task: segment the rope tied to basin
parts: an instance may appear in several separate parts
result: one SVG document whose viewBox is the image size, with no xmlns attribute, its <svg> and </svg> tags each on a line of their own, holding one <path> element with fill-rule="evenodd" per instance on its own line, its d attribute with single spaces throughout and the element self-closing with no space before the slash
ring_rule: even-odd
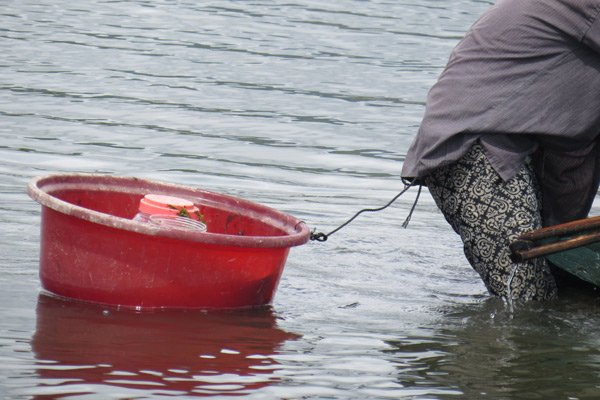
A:
<svg viewBox="0 0 600 400">
<path fill-rule="evenodd" d="M 417 184 L 405 182 L 405 188 L 397 194 L 386 204 L 380 207 L 374 208 L 365 208 L 358 211 L 349 219 L 328 233 L 316 232 L 316 228 L 311 231 L 310 238 L 311 241 L 325 242 L 332 235 L 348 225 L 364 212 L 376 212 L 384 210 L 390 206 L 413 186 Z M 402 228 L 406 228 L 408 225 L 415 209 L 421 193 L 422 185 L 418 185 L 418 192 L 408 215 L 402 225 Z"/>
</svg>

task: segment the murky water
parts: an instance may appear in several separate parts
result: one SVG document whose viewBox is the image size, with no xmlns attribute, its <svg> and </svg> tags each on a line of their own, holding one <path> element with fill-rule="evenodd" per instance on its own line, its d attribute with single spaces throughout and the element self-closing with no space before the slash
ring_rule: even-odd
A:
<svg viewBox="0 0 600 400">
<path fill-rule="evenodd" d="M 37 1 L 1 1 L 0 18 L 0 236 L 0 391 L 3 398 L 145 398 L 241 395 L 251 398 L 580 399 L 600 397 L 599 302 L 595 293 L 571 294 L 554 303 L 521 308 L 512 313 L 487 296 L 482 285 L 463 258 L 459 243 L 425 193 L 407 230 L 401 228 L 416 193 L 409 193 L 384 212 L 362 216 L 325 243 L 312 243 L 292 249 L 272 308 L 231 312 L 172 311 L 137 313 L 62 301 L 41 294 L 38 273 L 40 207 L 25 194 L 26 183 L 35 176 L 56 172 L 99 172 L 181 183 L 247 198 L 293 214 L 319 230 L 330 231 L 360 208 L 384 205 L 403 186 L 398 178 L 404 155 L 421 118 L 426 93 L 465 30 L 490 3 L 476 0 L 354 1 L 131 1 L 45 2 Z"/>
</svg>

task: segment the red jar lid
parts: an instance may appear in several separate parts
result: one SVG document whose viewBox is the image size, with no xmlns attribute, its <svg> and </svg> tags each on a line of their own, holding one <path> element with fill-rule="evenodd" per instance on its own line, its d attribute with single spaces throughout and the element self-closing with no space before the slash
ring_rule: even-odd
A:
<svg viewBox="0 0 600 400">
<path fill-rule="evenodd" d="M 164 195 L 152 194 L 147 194 L 141 200 L 139 206 L 139 211 L 146 214 L 152 215 L 159 214 L 176 215 L 187 212 L 191 216 L 198 212 L 199 210 L 191 201 L 176 197 Z"/>
</svg>

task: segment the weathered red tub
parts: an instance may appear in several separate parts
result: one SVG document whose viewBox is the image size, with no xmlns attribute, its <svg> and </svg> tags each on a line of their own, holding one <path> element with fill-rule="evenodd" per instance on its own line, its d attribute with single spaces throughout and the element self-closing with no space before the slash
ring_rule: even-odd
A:
<svg viewBox="0 0 600 400">
<path fill-rule="evenodd" d="M 189 187 L 126 177 L 90 174 L 58 174 L 35 178 L 28 186 L 28 194 L 42 205 L 41 223 L 40 276 L 42 288 L 56 295 L 80 300 L 134 308 L 237 308 L 263 305 L 272 302 L 290 247 L 307 243 L 310 233 L 306 225 L 293 217 L 268 207 L 234 197 Z M 149 193 L 170 195 L 190 200 L 198 206 L 206 221 L 208 232 L 166 230 L 146 223 L 130 220 L 136 214 L 140 198 Z"/>
</svg>

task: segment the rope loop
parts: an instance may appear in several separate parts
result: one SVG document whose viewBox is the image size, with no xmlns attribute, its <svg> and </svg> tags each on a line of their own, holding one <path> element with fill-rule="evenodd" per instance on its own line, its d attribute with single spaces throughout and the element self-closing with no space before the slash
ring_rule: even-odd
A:
<svg viewBox="0 0 600 400">
<path fill-rule="evenodd" d="M 316 233 L 315 234 L 315 230 L 313 230 L 310 235 L 310 240 L 314 241 L 323 242 L 327 241 L 328 237 L 328 235 L 322 232 Z"/>
</svg>

